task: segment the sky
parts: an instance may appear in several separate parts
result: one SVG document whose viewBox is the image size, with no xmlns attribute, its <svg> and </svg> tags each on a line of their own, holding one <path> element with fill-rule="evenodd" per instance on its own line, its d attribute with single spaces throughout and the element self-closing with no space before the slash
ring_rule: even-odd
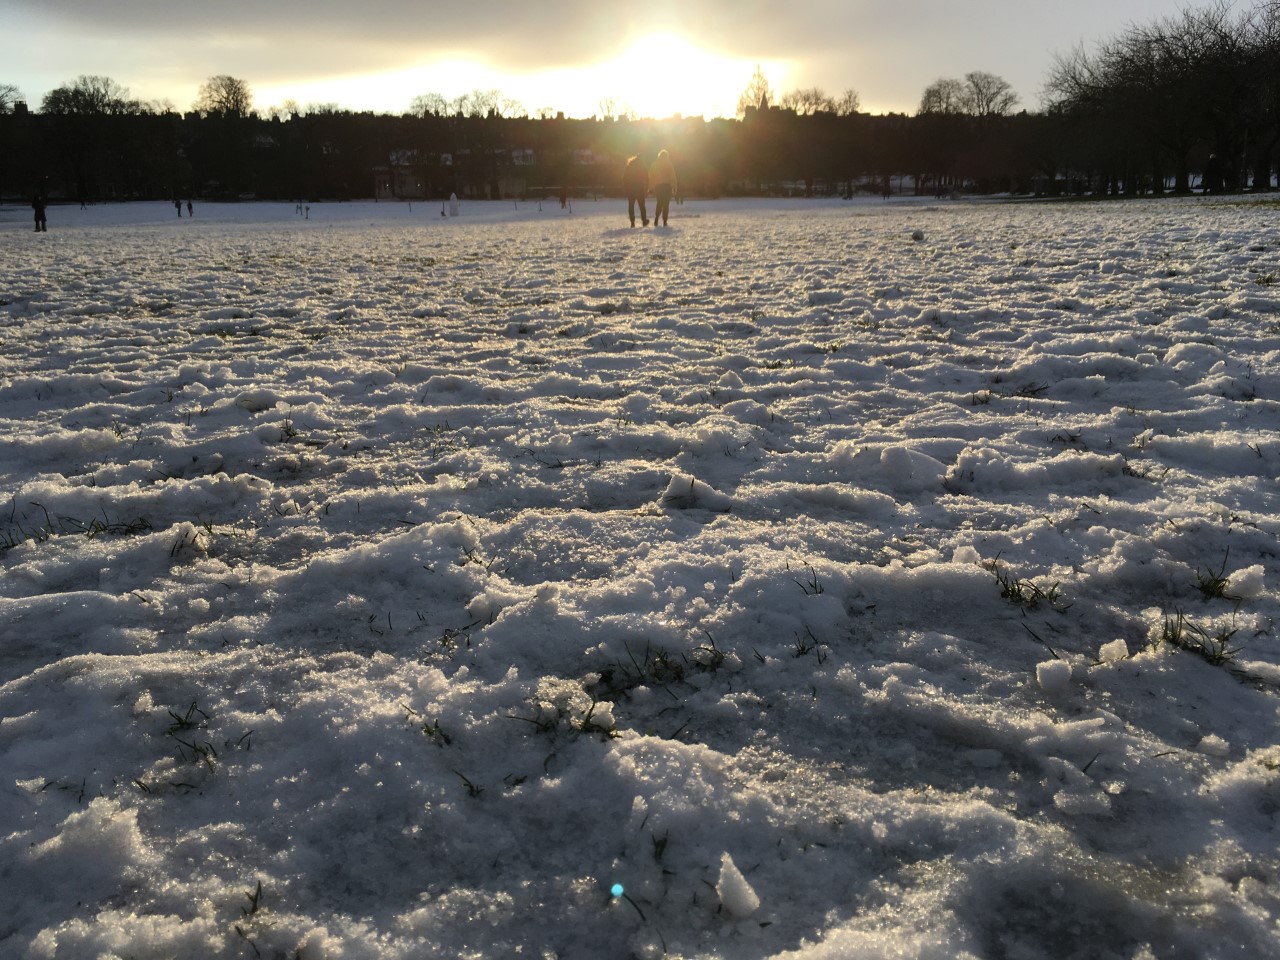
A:
<svg viewBox="0 0 1280 960">
<path fill-rule="evenodd" d="M 914 112 L 928 83 L 978 70 L 999 74 L 1017 90 L 1023 106 L 1034 110 L 1055 54 L 1112 37 L 1128 26 L 1176 13 L 1182 4 L 1157 0 L 992 0 L 958 3 L 953 0 L 709 0 L 695 3 L 661 0 L 630 4 L 559 0 L 534 4 L 504 0 L 428 5 L 414 0 L 0 0 L 0 18 L 7 39 L 0 82 L 16 85 L 35 108 L 49 91 L 83 74 L 110 76 L 143 101 L 167 101 L 181 111 L 191 107 L 202 81 L 226 73 L 247 81 L 260 111 L 285 102 L 333 103 L 344 109 L 400 113 L 417 94 L 438 93 L 449 99 L 477 89 L 496 89 L 534 113 L 546 107 L 578 118 L 601 114 L 606 103 L 639 116 L 730 116 L 758 64 L 777 93 L 816 85 L 834 96 L 854 88 L 866 113 Z"/>
</svg>

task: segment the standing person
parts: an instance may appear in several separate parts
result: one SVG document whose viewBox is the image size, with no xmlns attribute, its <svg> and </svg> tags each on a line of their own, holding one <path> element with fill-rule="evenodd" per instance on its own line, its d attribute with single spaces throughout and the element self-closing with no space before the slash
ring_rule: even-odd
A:
<svg viewBox="0 0 1280 960">
<path fill-rule="evenodd" d="M 676 191 L 677 183 L 676 174 L 667 150 L 662 149 L 650 170 L 649 179 L 656 196 L 654 223 L 655 229 L 659 224 L 659 219 L 664 227 L 668 224 L 670 199 Z"/>
<path fill-rule="evenodd" d="M 186 203 L 187 214 L 189 218 L 193 218 L 193 202 L 189 199 Z"/>
<path fill-rule="evenodd" d="M 34 197 L 31 205 L 33 209 L 34 217 L 34 232 L 47 232 L 46 208 L 47 204 L 43 194 L 37 193 Z"/>
<path fill-rule="evenodd" d="M 1211 153 L 1202 174 L 1202 188 L 1204 193 L 1219 193 L 1224 191 L 1224 179 L 1223 167 L 1215 153 Z"/>
<path fill-rule="evenodd" d="M 175 198 L 173 204 L 177 213 L 178 218 L 182 217 L 181 201 Z"/>
<path fill-rule="evenodd" d="M 643 226 L 648 226 L 649 220 L 647 215 L 646 200 L 649 184 L 647 168 L 643 160 L 638 156 L 633 156 L 628 159 L 624 172 L 623 183 L 627 198 L 628 212 L 631 228 L 635 227 L 636 206 L 638 205 Z"/>
</svg>

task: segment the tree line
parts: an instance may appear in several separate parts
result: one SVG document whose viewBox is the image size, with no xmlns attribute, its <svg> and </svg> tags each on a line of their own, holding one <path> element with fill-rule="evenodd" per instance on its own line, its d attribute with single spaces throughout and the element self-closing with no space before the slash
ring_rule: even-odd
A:
<svg viewBox="0 0 1280 960">
<path fill-rule="evenodd" d="M 1193 173 L 1201 172 L 1209 189 L 1265 188 L 1271 185 L 1280 133 L 1280 4 L 1272 0 L 1239 12 L 1224 0 L 1206 8 L 1188 10 L 1147 24 L 1134 25 L 1090 51 L 1080 48 L 1056 59 L 1047 82 L 1048 112 L 1063 121 L 1066 138 L 1057 151 L 1059 169 L 1088 168 L 1098 172 L 1110 191 L 1138 192 L 1172 179 L 1175 191 L 1190 190 Z"/>
<path fill-rule="evenodd" d="M 759 68 L 743 90 L 736 119 L 677 118 L 647 121 L 620 114 L 606 97 L 599 118 L 578 121 L 543 108 L 533 116 L 497 91 L 477 91 L 452 99 L 424 93 L 403 116 L 352 112 L 330 105 L 286 105 L 255 112 L 248 83 L 228 75 L 209 78 L 189 112 L 180 113 L 169 103 L 140 103 L 111 78 L 85 76 L 50 92 L 36 111 L 25 109 L 16 87 L 0 83 L 0 195 L 16 199 L 38 192 L 69 199 L 237 198 L 324 199 L 446 197 L 528 197 L 617 193 L 626 157 L 668 148 L 680 166 L 683 193 L 707 196 L 792 193 L 849 195 L 858 191 L 1069 193 L 1115 194 L 1272 187 L 1280 138 L 1280 0 L 1238 12 L 1225 0 L 1127 29 L 1113 39 L 1054 58 L 1040 111 L 1019 110 L 1019 97 L 1002 77 L 981 70 L 929 84 L 915 114 L 862 114 L 856 90 L 833 97 L 814 87 L 775 94 Z"/>
</svg>

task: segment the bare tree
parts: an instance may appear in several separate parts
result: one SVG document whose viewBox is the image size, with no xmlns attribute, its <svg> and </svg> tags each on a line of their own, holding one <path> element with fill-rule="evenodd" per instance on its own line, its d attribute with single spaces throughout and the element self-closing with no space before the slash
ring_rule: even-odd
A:
<svg viewBox="0 0 1280 960">
<path fill-rule="evenodd" d="M 177 114 L 177 108 L 175 103 L 169 98 L 160 98 L 139 103 L 140 112 L 155 115 L 162 115 Z"/>
<path fill-rule="evenodd" d="M 243 80 L 226 75 L 218 75 L 209 78 L 199 89 L 197 99 L 193 105 L 194 110 L 204 113 L 214 113 L 242 117 L 248 116 L 252 107 L 252 94 L 247 83 Z"/>
<path fill-rule="evenodd" d="M 264 110 L 260 109 L 259 113 L 270 119 L 280 121 L 286 121 L 302 115 L 303 109 L 296 99 L 287 98 L 278 105 L 274 105 Z"/>
<path fill-rule="evenodd" d="M 977 116 L 1008 116 L 1020 100 L 1008 82 L 997 75 L 981 71 L 967 73 L 964 82 L 968 111 Z"/>
<path fill-rule="evenodd" d="M 836 112 L 836 101 L 819 88 L 815 86 L 807 88 L 802 88 L 788 92 L 781 98 L 780 105 L 786 109 L 794 110 L 798 115 L 811 115 L 821 112 Z"/>
<path fill-rule="evenodd" d="M 109 77 L 93 75 L 83 75 L 71 84 L 59 87 L 47 94 L 42 102 L 42 111 L 49 114 L 110 115 L 136 114 L 143 111 L 139 102 L 131 98 L 127 89 Z"/>
<path fill-rule="evenodd" d="M 421 117 L 425 117 L 429 115 L 442 116 L 450 113 L 450 104 L 442 94 L 431 92 L 415 96 L 410 103 L 410 112 Z"/>
<path fill-rule="evenodd" d="M 497 111 L 499 116 L 506 118 L 527 117 L 528 111 L 521 101 L 504 96 L 500 97 Z"/>
<path fill-rule="evenodd" d="M 772 92 L 768 81 L 761 67 L 757 65 L 756 69 L 743 93 L 740 97 L 737 106 L 737 116 L 744 116 L 748 108 L 763 109 L 768 108 Z"/>
<path fill-rule="evenodd" d="M 1084 126 L 1096 137 L 1091 161 L 1104 169 L 1113 188 L 1135 189 L 1144 177 L 1157 185 L 1172 168 L 1177 192 L 1189 191 L 1192 153 L 1207 149 L 1215 152 L 1214 175 L 1223 187 L 1235 185 L 1245 164 L 1252 161 L 1255 171 L 1266 166 L 1258 151 L 1270 152 L 1280 117 L 1267 98 L 1275 99 L 1280 73 L 1275 67 L 1278 49 L 1268 41 L 1267 8 L 1236 17 L 1228 0 L 1220 0 L 1212 6 L 1128 28 L 1122 35 L 1099 45 L 1091 54 L 1080 48 L 1056 59 L 1044 92 L 1050 109 Z M 1269 167 L 1259 179 L 1270 181 Z"/>
<path fill-rule="evenodd" d="M 951 78 L 941 78 L 928 85 L 923 93 L 918 114 L 938 114 L 951 115 L 969 113 L 968 95 L 965 86 L 961 81 Z"/>
<path fill-rule="evenodd" d="M 12 112 L 16 104 L 23 101 L 24 97 L 18 87 L 12 84 L 0 83 L 0 114 L 4 114 Z"/>
<path fill-rule="evenodd" d="M 858 113 L 860 108 L 860 96 L 857 91 L 851 88 L 846 88 L 842 94 L 835 100 L 835 112 L 840 116 L 851 116 Z"/>
<path fill-rule="evenodd" d="M 512 117 L 526 114 L 525 108 L 519 101 L 506 97 L 498 89 L 476 90 L 463 94 L 448 103 L 447 112 L 457 116 L 480 117 L 490 116 Z"/>
</svg>

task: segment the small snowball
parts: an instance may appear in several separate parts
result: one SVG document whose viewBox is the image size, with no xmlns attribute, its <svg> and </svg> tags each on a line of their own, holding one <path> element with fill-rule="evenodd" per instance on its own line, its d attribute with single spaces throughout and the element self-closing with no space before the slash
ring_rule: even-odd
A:
<svg viewBox="0 0 1280 960">
<path fill-rule="evenodd" d="M 962 564 L 976 564 L 981 562 L 981 555 L 975 547 L 971 546 L 962 546 L 957 548 L 953 551 L 952 560 L 953 563 Z"/>
<path fill-rule="evenodd" d="M 1042 689 L 1048 693 L 1062 693 L 1069 688 L 1071 677 L 1071 669 L 1069 664 L 1061 660 L 1050 660 L 1038 664 L 1036 670 L 1037 681 Z"/>
<path fill-rule="evenodd" d="M 1110 663 L 1124 659 L 1129 656 L 1129 652 L 1127 644 L 1124 639 L 1117 639 L 1103 645 L 1100 649 L 1098 659 L 1104 663 Z"/>
<path fill-rule="evenodd" d="M 919 229 L 914 229 L 911 234 L 911 239 L 916 242 L 922 242 L 924 239 L 924 232 Z"/>
<path fill-rule="evenodd" d="M 734 863 L 729 853 L 725 852 L 722 856 L 722 863 L 719 878 L 715 889 L 725 910 L 734 918 L 747 918 L 760 906 L 759 897 Z"/>
</svg>

